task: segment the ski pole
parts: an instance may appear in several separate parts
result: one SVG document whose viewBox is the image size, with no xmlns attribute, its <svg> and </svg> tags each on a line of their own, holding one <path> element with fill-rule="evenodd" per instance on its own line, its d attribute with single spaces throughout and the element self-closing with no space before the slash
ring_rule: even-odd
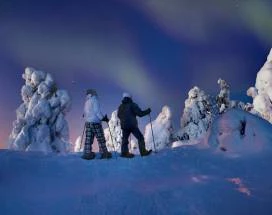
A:
<svg viewBox="0 0 272 215">
<path fill-rule="evenodd" d="M 150 123 L 151 127 L 152 137 L 153 138 L 153 142 L 155 153 L 157 153 L 155 141 L 154 136 L 152 123 L 151 114 L 149 114 Z"/>
<path fill-rule="evenodd" d="M 86 125 L 84 124 L 83 132 L 81 138 L 80 146 L 79 150 L 81 150 L 83 141 L 84 135 L 86 129 Z"/>
<path fill-rule="evenodd" d="M 111 139 L 112 142 L 115 155 L 116 160 L 117 158 L 117 154 L 113 140 L 112 134 L 110 128 L 109 124 L 110 123 L 106 122 L 109 129 L 109 131 Z"/>
</svg>

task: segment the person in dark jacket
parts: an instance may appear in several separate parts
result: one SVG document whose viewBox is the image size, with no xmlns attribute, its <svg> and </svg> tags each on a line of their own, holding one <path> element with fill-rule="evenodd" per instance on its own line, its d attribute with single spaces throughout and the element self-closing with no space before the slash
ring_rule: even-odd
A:
<svg viewBox="0 0 272 215">
<path fill-rule="evenodd" d="M 118 118 L 120 119 L 122 132 L 123 133 L 122 140 L 121 153 L 121 157 L 132 158 L 135 156 L 131 153 L 130 154 L 128 147 L 129 143 L 128 139 L 131 133 L 137 138 L 140 152 L 141 156 L 145 156 L 149 155 L 152 151 L 153 150 L 147 150 L 146 151 L 144 138 L 141 132 L 138 127 L 138 123 L 136 117 L 142 117 L 147 115 L 151 113 L 151 109 L 149 108 L 146 110 L 142 111 L 136 103 L 134 103 L 131 97 L 128 93 L 124 93 L 123 96 L 122 104 L 119 106 L 118 111 Z"/>
</svg>

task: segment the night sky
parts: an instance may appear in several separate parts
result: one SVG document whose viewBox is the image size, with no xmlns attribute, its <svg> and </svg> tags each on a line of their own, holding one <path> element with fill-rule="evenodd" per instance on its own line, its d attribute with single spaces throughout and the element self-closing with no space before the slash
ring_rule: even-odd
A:
<svg viewBox="0 0 272 215">
<path fill-rule="evenodd" d="M 196 85 L 209 93 L 214 94 L 218 91 L 217 79 L 222 78 L 228 81 L 232 88 L 232 98 L 247 101 L 251 101 L 246 95 L 246 90 L 255 83 L 256 74 L 263 64 L 272 45 L 272 1 L 264 0 L 228 0 L 224 1 L 212 0 L 101 0 L 94 1 L 80 0 L 68 0 L 64 1 L 48 0 L 41 1 L 37 0 L 0 0 L 0 148 L 6 147 L 7 140 L 16 116 L 15 111 L 21 102 L 20 89 L 23 83 L 21 76 L 27 66 L 52 73 L 59 87 L 69 91 L 73 100 L 72 110 L 67 117 L 70 125 L 71 138 L 72 142 L 81 132 L 83 122 L 81 116 L 87 88 L 97 88 L 103 112 L 109 114 L 117 108 L 121 100 L 122 92 L 126 91 L 132 94 L 135 100 L 143 108 L 152 107 L 154 117 L 158 114 L 163 105 L 168 104 L 173 111 L 174 127 L 178 127 L 184 104 L 189 89 Z M 141 129 L 148 120 L 143 119 L 141 125 Z"/>
</svg>

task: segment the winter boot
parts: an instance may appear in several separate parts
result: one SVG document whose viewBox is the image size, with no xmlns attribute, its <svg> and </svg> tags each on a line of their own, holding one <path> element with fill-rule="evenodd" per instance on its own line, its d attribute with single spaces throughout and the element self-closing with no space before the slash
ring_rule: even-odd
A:
<svg viewBox="0 0 272 215">
<path fill-rule="evenodd" d="M 91 160 L 95 158 L 95 153 L 93 152 L 87 154 L 83 154 L 81 158 L 87 160 Z"/>
<path fill-rule="evenodd" d="M 221 146 L 220 149 L 221 151 L 226 152 L 228 150 L 223 146 Z"/>
<path fill-rule="evenodd" d="M 148 150 L 144 149 L 145 150 L 141 150 L 140 154 L 142 155 L 140 156 L 147 156 L 151 154 L 152 150 Z"/>
<path fill-rule="evenodd" d="M 101 159 L 108 159 L 112 158 L 112 153 L 108 152 L 103 152 L 100 158 Z"/>
<path fill-rule="evenodd" d="M 121 157 L 126 158 L 133 158 L 134 156 L 134 154 L 127 152 L 122 152 L 121 155 Z"/>
<path fill-rule="evenodd" d="M 153 151 L 151 150 L 146 150 L 145 143 L 144 139 L 138 141 L 139 147 L 139 149 L 141 156 L 147 156 Z"/>
</svg>

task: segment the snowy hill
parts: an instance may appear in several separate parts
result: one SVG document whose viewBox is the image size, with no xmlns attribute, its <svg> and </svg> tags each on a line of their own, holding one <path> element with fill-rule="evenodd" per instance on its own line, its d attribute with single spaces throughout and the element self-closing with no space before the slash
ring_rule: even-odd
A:
<svg viewBox="0 0 272 215">
<path fill-rule="evenodd" d="M 202 144 L 163 150 L 156 154 L 142 158 L 138 156 L 134 159 L 130 160 L 119 158 L 118 159 L 85 161 L 80 159 L 79 154 L 60 155 L 29 152 L 0 151 L 0 214 L 59 214 L 186 214 L 193 214 L 214 215 L 223 214 L 230 215 L 243 214 L 247 215 L 252 214 L 272 215 L 272 151 L 270 145 L 272 144 L 271 125 L 259 118 L 244 112 L 233 110 L 224 114 L 215 121 L 209 134 L 208 138 L 203 138 Z M 240 120 L 246 120 L 245 136 L 241 138 L 240 129 Z M 204 140 L 209 140 L 208 144 L 213 147 L 198 147 L 208 145 Z M 218 150 L 223 145 L 228 151 Z M 245 149 L 249 147 L 243 154 L 241 148 Z"/>
</svg>

